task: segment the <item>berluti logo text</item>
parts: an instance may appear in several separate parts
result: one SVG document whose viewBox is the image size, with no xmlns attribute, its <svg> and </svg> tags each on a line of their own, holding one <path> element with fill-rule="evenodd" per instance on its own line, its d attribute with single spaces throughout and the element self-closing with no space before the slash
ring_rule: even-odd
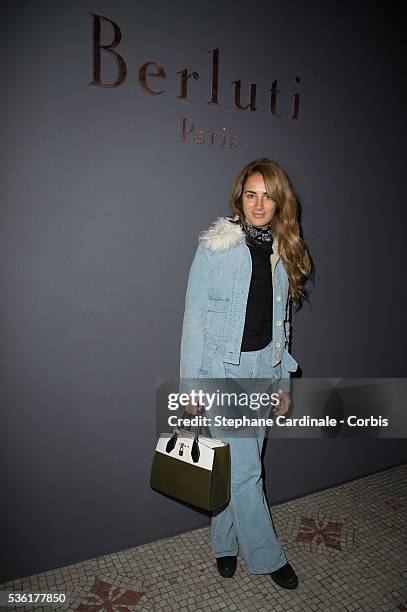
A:
<svg viewBox="0 0 407 612">
<path fill-rule="evenodd" d="M 127 66 L 123 56 L 116 51 L 122 37 L 122 33 L 118 24 L 109 18 L 92 13 L 88 13 L 93 21 L 93 78 L 88 85 L 109 88 L 119 87 L 125 80 L 127 75 Z M 238 147 L 237 137 L 233 135 L 228 135 L 226 127 L 209 131 L 198 129 L 193 119 L 189 116 L 180 116 L 180 142 L 185 143 L 190 142 L 233 149 Z M 167 79 L 167 74 L 164 68 L 158 61 L 151 60 L 142 64 L 138 71 L 138 80 L 142 91 L 150 95 L 156 96 L 164 94 L 165 90 L 153 85 L 153 79 Z M 250 101 L 243 105 L 241 100 L 242 86 L 241 79 L 230 83 L 234 88 L 234 96 L 229 96 L 235 108 L 242 112 L 246 111 L 254 112 L 259 109 L 257 98 L 257 83 L 250 84 Z M 219 49 L 215 48 L 208 51 L 211 56 L 211 74 L 209 79 L 210 91 L 210 98 L 206 103 L 210 105 L 221 106 L 219 99 Z M 190 71 L 187 67 L 176 72 L 179 77 L 179 94 L 176 99 L 193 101 L 188 88 L 191 81 L 200 79 L 200 74 L 196 71 Z M 278 102 L 278 96 L 284 94 L 283 90 L 278 89 L 278 83 L 275 79 L 267 93 L 267 102 L 266 115 L 276 119 L 284 115 L 277 110 Z M 117 77 L 113 82 L 109 83 L 102 81 L 101 70 L 102 51 L 108 53 L 115 61 L 117 68 Z M 291 100 L 291 113 L 288 119 L 299 120 L 300 93 L 289 93 Z M 107 44 L 101 44 L 101 20 L 110 24 L 113 29 L 113 40 Z M 292 81 L 297 84 L 302 80 L 296 75 Z"/>
</svg>

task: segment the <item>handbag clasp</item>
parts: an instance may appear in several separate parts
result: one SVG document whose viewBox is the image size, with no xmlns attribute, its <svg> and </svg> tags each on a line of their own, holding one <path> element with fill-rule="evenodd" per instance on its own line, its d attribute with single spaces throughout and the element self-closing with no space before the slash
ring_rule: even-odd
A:
<svg viewBox="0 0 407 612">
<path fill-rule="evenodd" d="M 184 450 L 186 448 L 188 448 L 188 445 L 183 442 L 181 442 L 179 448 L 178 454 L 181 456 L 183 456 Z"/>
</svg>

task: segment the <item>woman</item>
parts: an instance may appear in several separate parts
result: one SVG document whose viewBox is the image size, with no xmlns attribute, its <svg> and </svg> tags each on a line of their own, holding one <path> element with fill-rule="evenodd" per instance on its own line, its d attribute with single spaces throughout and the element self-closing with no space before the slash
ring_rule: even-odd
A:
<svg viewBox="0 0 407 612">
<path fill-rule="evenodd" d="M 251 161 L 243 168 L 235 180 L 229 205 L 233 214 L 231 218 L 219 217 L 210 228 L 201 234 L 188 279 L 181 343 L 180 373 L 181 385 L 187 379 L 228 379 L 252 391 L 262 385 L 271 385 L 278 394 L 279 403 L 273 410 L 275 416 L 286 413 L 290 405 L 290 373 L 297 369 L 297 363 L 288 351 L 290 332 L 289 314 L 291 301 L 298 305 L 306 294 L 303 285 L 311 270 L 310 259 L 300 235 L 297 202 L 288 178 L 277 162 L 267 159 Z M 261 471 L 261 455 L 265 431 L 262 427 L 252 428 L 251 435 L 234 435 L 225 427 L 211 426 L 211 435 L 229 442 L 231 455 L 231 498 L 228 505 L 211 518 L 211 544 L 219 573 L 226 578 L 235 574 L 237 553 L 240 549 L 248 569 L 255 574 L 269 574 L 280 587 L 292 589 L 298 587 L 298 578 L 288 561 L 274 531 L 268 506 L 264 495 Z M 191 401 L 186 411 L 192 415 L 202 408 Z"/>
</svg>

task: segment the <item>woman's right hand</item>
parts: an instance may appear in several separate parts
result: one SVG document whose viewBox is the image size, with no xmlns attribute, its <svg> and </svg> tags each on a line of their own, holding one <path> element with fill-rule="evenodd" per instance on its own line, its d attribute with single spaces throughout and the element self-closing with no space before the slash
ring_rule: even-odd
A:
<svg viewBox="0 0 407 612">
<path fill-rule="evenodd" d="M 198 413 L 197 412 L 204 408 L 205 407 L 198 403 L 193 403 L 192 399 L 190 399 L 188 403 L 184 404 L 184 408 L 185 412 L 194 416 Z"/>
</svg>

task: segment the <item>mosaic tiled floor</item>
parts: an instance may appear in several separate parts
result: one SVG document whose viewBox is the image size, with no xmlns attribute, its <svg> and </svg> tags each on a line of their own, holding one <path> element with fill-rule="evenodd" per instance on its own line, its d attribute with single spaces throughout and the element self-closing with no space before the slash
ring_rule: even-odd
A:
<svg viewBox="0 0 407 612">
<path fill-rule="evenodd" d="M 403 465 L 320 492 L 272 507 L 273 522 L 278 536 L 300 580 L 299 587 L 293 591 L 281 589 L 266 575 L 253 575 L 248 572 L 242 559 L 238 557 L 238 567 L 234 579 L 223 579 L 217 572 L 215 562 L 211 555 L 209 528 L 203 528 L 170 538 L 0 585 L 0 591 L 67 591 L 70 601 L 64 606 L 7 607 L 0 610 L 70 610 L 79 612 L 148 610 L 186 612 L 204 610 L 288 612 L 407 612 L 407 465 Z"/>
</svg>

